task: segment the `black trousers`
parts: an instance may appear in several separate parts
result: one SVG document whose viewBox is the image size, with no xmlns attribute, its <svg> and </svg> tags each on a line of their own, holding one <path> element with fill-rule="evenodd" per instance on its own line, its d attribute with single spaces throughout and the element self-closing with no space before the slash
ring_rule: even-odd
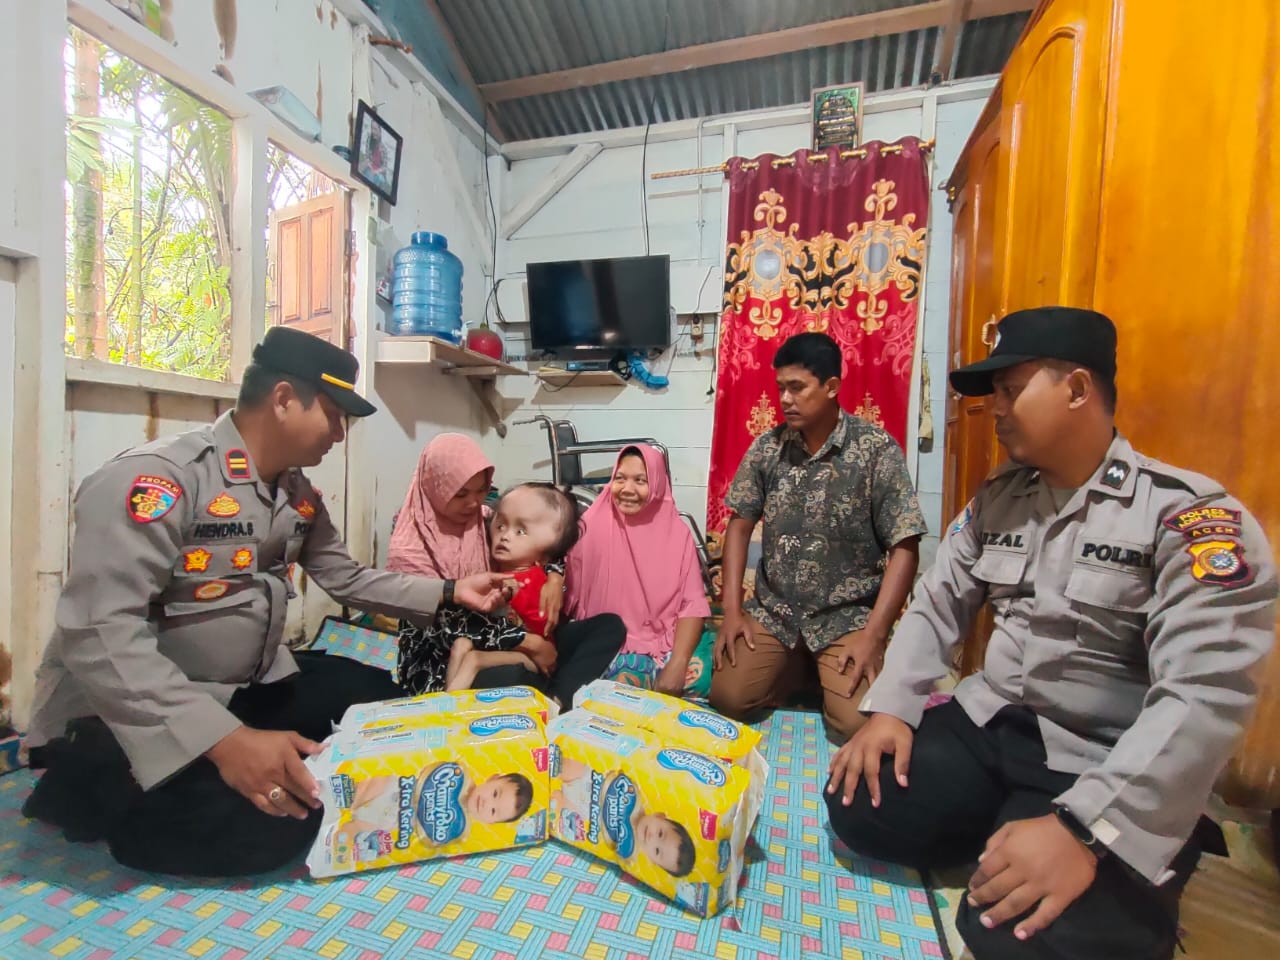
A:
<svg viewBox="0 0 1280 960">
<path fill-rule="evenodd" d="M 22 810 L 24 815 L 59 826 L 72 842 L 105 839 L 114 858 L 125 866 L 150 872 L 216 877 L 249 875 L 273 870 L 293 862 L 304 853 L 317 835 L 322 811 L 314 811 L 306 820 L 268 816 L 226 784 L 211 761 L 202 757 L 165 782 L 144 793 L 132 777 L 126 755 L 101 719 L 85 718 L 73 722 L 66 735 L 32 751 L 32 766 L 47 768 Z M 243 688 L 232 697 L 228 709 L 249 727 L 273 730 L 292 730 L 316 741 L 323 740 L 350 705 L 400 696 L 389 672 L 338 656 L 304 652 L 295 655 L 301 672 L 283 681 Z"/>
<path fill-rule="evenodd" d="M 558 700 L 565 710 L 571 707 L 574 694 L 584 685 L 602 676 L 625 642 L 627 629 L 621 618 L 613 614 L 602 614 L 583 620 L 565 622 L 556 628 L 557 666 L 550 677 L 517 664 L 486 668 L 478 673 L 473 685 L 480 689 L 518 685 L 531 686 Z"/>
<path fill-rule="evenodd" d="M 1005 708 L 985 727 L 977 727 L 955 700 L 926 711 L 914 739 L 907 790 L 897 785 L 890 756 L 881 767 L 881 806 L 873 809 L 865 784 L 860 782 L 851 805 L 844 807 L 841 794 L 825 794 L 833 830 L 849 847 L 862 855 L 925 869 L 961 866 L 974 862 L 992 833 L 1006 822 L 1051 814 L 1053 800 L 1073 784 L 1076 776 L 1049 770 L 1035 715 L 1023 708 Z M 1170 865 L 1177 877 L 1156 888 L 1111 855 L 1100 859 L 1095 882 L 1054 923 L 1025 942 L 1014 938 L 1014 920 L 990 931 L 980 924 L 981 912 L 962 900 L 956 926 L 976 960 L 1169 960 L 1177 942 L 1178 899 L 1200 856 L 1200 843 L 1193 837 Z"/>
</svg>

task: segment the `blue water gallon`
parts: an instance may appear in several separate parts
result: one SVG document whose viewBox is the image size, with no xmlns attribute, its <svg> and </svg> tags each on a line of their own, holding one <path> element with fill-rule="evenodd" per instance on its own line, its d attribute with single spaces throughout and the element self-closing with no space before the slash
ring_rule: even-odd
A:
<svg viewBox="0 0 1280 960">
<path fill-rule="evenodd" d="M 392 333 L 399 335 L 430 335 L 461 345 L 464 336 L 461 307 L 463 266 L 459 258 L 448 250 L 447 239 L 442 235 L 429 232 L 414 232 L 411 244 L 398 251 L 394 259 Z"/>
</svg>

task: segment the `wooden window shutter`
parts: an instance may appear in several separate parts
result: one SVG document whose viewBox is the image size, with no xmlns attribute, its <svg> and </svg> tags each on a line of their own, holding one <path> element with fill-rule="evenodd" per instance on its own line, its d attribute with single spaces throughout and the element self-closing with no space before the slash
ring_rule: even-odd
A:
<svg viewBox="0 0 1280 960">
<path fill-rule="evenodd" d="M 289 326 L 324 338 L 346 348 L 346 242 L 346 193 L 340 190 L 271 212 L 269 219 L 268 272 L 269 279 L 268 306 L 271 325 Z"/>
</svg>

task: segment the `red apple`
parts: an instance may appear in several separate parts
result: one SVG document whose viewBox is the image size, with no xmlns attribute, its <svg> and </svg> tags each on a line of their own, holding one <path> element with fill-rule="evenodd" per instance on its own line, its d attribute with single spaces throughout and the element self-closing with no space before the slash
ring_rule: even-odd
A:
<svg viewBox="0 0 1280 960">
<path fill-rule="evenodd" d="M 466 342 L 467 349 L 493 358 L 502 362 L 504 351 L 504 342 L 490 327 L 482 327 L 468 331 Z"/>
</svg>

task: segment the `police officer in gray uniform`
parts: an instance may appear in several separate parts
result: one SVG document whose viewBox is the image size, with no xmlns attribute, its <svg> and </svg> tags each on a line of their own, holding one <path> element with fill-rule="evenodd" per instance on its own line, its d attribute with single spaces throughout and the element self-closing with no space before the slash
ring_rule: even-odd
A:
<svg viewBox="0 0 1280 960">
<path fill-rule="evenodd" d="M 833 829 L 856 852 L 925 868 L 978 863 L 957 918 L 958 927 L 976 960 L 1011 958 L 1166 960 L 1175 950 L 1178 898 L 1213 827 L 1201 818 L 1210 790 L 1237 742 L 1255 699 L 1254 671 L 1273 645 L 1277 585 L 1271 551 L 1256 520 L 1214 480 L 1143 457 L 1113 428 L 1116 330 L 1108 318 L 1092 311 L 1050 307 L 1010 313 L 989 359 L 951 373 L 951 385 L 964 396 L 991 395 L 999 440 L 1012 460 L 989 478 L 951 526 L 894 634 L 883 670 L 861 705 L 872 718 L 834 757 L 826 795 Z M 994 608 L 995 624 L 982 671 L 961 681 L 951 702 L 925 710 L 935 682 L 951 671 L 955 650 L 986 601 Z"/>
<path fill-rule="evenodd" d="M 349 705 L 400 695 L 388 672 L 336 656 L 291 653 L 282 641 L 290 574 L 295 563 L 336 601 L 407 618 L 428 618 L 445 599 L 486 611 L 503 602 L 502 578 L 488 573 L 452 583 L 369 569 L 349 557 L 322 499 L 299 468 L 316 465 L 344 434 L 344 416 L 367 417 L 376 409 L 353 390 L 359 364 L 351 354 L 308 334 L 274 327 L 255 349 L 235 407 L 212 425 L 126 451 L 86 478 L 77 495 L 69 574 L 56 613 L 56 627 L 39 671 L 29 744 L 32 766 L 46 768 L 23 813 L 57 825 L 73 840 L 107 839 L 114 857 L 129 867 L 169 873 L 236 875 L 270 870 L 296 857 L 314 837 L 318 825 L 319 789 L 300 758 L 313 753 Z"/>
</svg>

